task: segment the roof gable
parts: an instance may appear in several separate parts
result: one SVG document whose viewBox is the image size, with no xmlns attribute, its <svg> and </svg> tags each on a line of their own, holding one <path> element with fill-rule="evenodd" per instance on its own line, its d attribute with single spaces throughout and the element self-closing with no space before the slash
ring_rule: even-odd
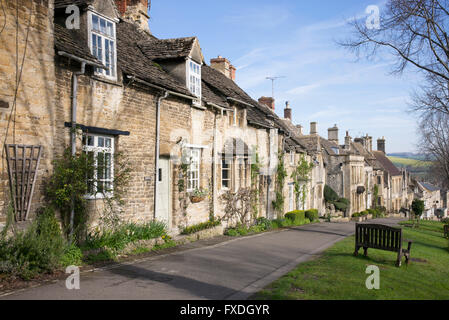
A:
<svg viewBox="0 0 449 320">
<path fill-rule="evenodd" d="M 374 156 L 377 160 L 388 173 L 392 176 L 397 176 L 401 175 L 401 172 L 382 151 L 373 151 Z"/>
<path fill-rule="evenodd" d="M 202 63 L 204 59 L 200 48 L 198 39 L 195 37 L 188 37 L 186 38 L 164 39 L 154 39 L 151 41 L 147 41 L 139 43 L 140 48 L 147 58 L 154 60 L 185 59 L 191 57 L 195 62 Z"/>
</svg>

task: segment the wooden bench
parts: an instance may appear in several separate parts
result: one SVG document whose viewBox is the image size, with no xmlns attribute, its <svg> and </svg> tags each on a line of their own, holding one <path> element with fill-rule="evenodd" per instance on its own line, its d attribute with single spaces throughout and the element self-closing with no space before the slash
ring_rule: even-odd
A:
<svg viewBox="0 0 449 320">
<path fill-rule="evenodd" d="M 402 239 L 402 229 L 400 228 L 377 224 L 356 224 L 356 229 L 355 250 L 354 255 L 357 256 L 360 248 L 364 248 L 364 255 L 367 256 L 368 247 L 369 248 L 377 249 L 394 252 L 398 253 L 396 266 L 400 267 L 402 262 L 402 257 L 405 256 L 407 265 L 409 263 L 412 241 Z M 403 241 L 408 242 L 408 246 L 407 249 L 403 249 L 402 245 Z"/>
<path fill-rule="evenodd" d="M 444 225 L 444 237 L 449 238 L 449 225 Z"/>
</svg>

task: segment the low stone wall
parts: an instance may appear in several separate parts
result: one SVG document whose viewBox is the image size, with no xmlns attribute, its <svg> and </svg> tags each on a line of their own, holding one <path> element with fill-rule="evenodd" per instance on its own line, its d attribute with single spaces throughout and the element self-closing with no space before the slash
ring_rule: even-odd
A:
<svg viewBox="0 0 449 320">
<path fill-rule="evenodd" d="M 174 239 L 177 243 L 182 244 L 193 242 L 199 240 L 208 239 L 223 235 L 224 233 L 224 226 L 220 225 L 213 228 L 200 231 L 196 233 L 188 235 L 180 235 L 175 237 Z"/>
</svg>

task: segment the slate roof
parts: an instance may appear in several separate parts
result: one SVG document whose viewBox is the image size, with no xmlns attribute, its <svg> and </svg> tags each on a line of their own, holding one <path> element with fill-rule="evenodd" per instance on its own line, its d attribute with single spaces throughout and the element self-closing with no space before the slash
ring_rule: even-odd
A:
<svg viewBox="0 0 449 320">
<path fill-rule="evenodd" d="M 197 38 L 195 37 L 160 40 L 130 23 L 122 20 L 117 25 L 117 58 L 118 68 L 126 74 L 167 89 L 190 96 L 192 95 L 185 85 L 170 75 L 155 61 L 161 59 L 185 58 L 189 55 Z M 202 68 L 203 96 L 204 100 L 218 105 L 225 108 L 229 107 L 227 98 L 232 98 L 252 106 L 247 108 L 247 119 L 249 124 L 266 128 L 277 128 L 283 132 L 290 132 L 290 137 L 288 143 L 304 148 L 289 127 L 268 107 L 259 103 L 253 99 L 233 81 L 220 72 L 204 64 Z M 55 24 L 55 45 L 57 50 L 61 50 L 92 62 L 100 63 L 91 53 L 86 45 L 87 40 L 79 33 Z M 60 8 L 75 3 L 82 5 L 92 3 L 92 0 L 56 0 L 55 4 Z"/>
<path fill-rule="evenodd" d="M 441 189 L 429 183 L 420 182 L 421 185 L 428 190 L 432 192 L 437 191 L 438 191 Z"/>
<path fill-rule="evenodd" d="M 55 45 L 56 50 L 65 52 L 86 60 L 92 62 L 102 65 L 102 63 L 95 57 L 91 54 L 87 46 L 86 47 L 87 40 L 83 37 L 82 33 L 77 30 L 70 30 L 55 23 L 54 27 Z"/>
<path fill-rule="evenodd" d="M 57 9 L 65 8 L 70 5 L 75 5 L 80 7 L 85 6 L 87 6 L 93 3 L 94 0 L 55 0 L 54 3 L 54 8 Z"/>
<path fill-rule="evenodd" d="M 392 176 L 396 176 L 401 175 L 401 172 L 382 151 L 373 151 L 373 153 L 377 160 L 388 173 Z"/>
<path fill-rule="evenodd" d="M 185 58 L 189 56 L 193 48 L 193 46 L 196 40 L 196 37 L 186 37 L 188 38 L 165 39 L 155 39 L 152 41 L 148 41 L 142 42 L 138 44 L 140 48 L 147 58 L 154 60 L 177 59 L 181 58 Z"/>
</svg>

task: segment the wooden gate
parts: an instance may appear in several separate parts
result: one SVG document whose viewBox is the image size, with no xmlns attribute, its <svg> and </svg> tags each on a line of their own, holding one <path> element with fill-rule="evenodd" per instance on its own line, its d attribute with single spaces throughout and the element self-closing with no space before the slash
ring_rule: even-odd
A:
<svg viewBox="0 0 449 320">
<path fill-rule="evenodd" d="M 7 161 L 11 195 L 14 206 L 15 220 L 18 221 L 26 221 L 30 210 L 37 174 L 42 151 L 42 146 L 20 145 L 5 145 Z"/>
</svg>

